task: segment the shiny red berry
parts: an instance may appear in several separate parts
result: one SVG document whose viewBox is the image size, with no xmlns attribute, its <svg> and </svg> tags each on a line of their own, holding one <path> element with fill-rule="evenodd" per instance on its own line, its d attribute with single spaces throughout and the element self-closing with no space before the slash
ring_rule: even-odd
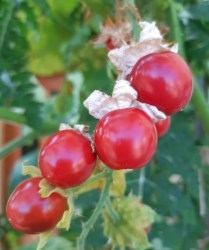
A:
<svg viewBox="0 0 209 250">
<path fill-rule="evenodd" d="M 17 230 L 23 233 L 31 234 L 35 234 L 47 231 L 55 227 L 56 225 L 61 219 L 65 210 L 67 209 L 67 203 L 66 198 L 57 193 L 53 193 L 48 197 L 44 198 L 43 199 L 39 193 L 39 184 L 42 179 L 43 178 L 38 177 L 34 178 L 30 178 L 18 185 L 10 197 L 7 204 L 6 211 L 7 216 L 8 220 L 13 227 Z"/>
<path fill-rule="evenodd" d="M 150 161 L 154 154 L 156 150 L 157 144 L 157 134 L 155 126 L 152 120 L 146 113 L 141 110 L 134 108 L 126 108 L 113 111 L 105 115 L 98 123 L 95 130 L 94 137 L 95 146 L 99 157 L 109 168 L 117 170 L 122 169 L 133 169 L 140 168 L 144 166 Z"/>
<path fill-rule="evenodd" d="M 56 186 L 63 188 L 68 188 L 76 186 L 81 184 L 88 179 L 91 175 L 93 171 L 96 164 L 96 155 L 93 151 L 91 145 L 91 141 L 85 137 L 79 132 L 72 130 L 64 130 L 58 132 L 54 134 L 48 139 L 43 147 L 40 151 L 39 160 L 39 166 L 43 176 L 50 183 Z"/>
<path fill-rule="evenodd" d="M 155 124 L 157 131 L 158 137 L 161 137 L 167 133 L 170 127 L 171 122 L 171 118 L 169 115 L 167 118 L 156 123 Z"/>
<path fill-rule="evenodd" d="M 161 111 L 168 115 L 173 114 L 183 109 L 187 105 L 190 100 L 192 93 L 192 75 L 190 69 L 184 60 L 177 54 L 167 51 L 165 52 L 153 53 L 141 58 L 136 64 L 133 68 L 129 76 L 129 80 L 134 89 L 137 91 L 139 101 L 153 105 L 157 107 Z"/>
</svg>

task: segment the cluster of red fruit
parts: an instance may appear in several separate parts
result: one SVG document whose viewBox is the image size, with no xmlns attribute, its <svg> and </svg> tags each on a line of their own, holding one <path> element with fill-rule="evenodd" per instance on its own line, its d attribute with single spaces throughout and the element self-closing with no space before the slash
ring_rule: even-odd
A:
<svg viewBox="0 0 209 250">
<path fill-rule="evenodd" d="M 99 121 L 94 134 L 94 140 L 97 153 L 100 159 L 109 167 L 116 170 L 123 169 L 136 169 L 144 166 L 152 159 L 157 147 L 157 138 L 165 134 L 169 128 L 170 124 L 170 115 L 174 114 L 183 109 L 188 103 L 192 94 L 192 74 L 187 64 L 178 54 L 168 51 L 149 54 L 141 58 L 136 64 L 127 78 L 133 88 L 137 91 L 138 99 L 140 102 L 152 105 L 167 115 L 167 119 L 154 123 L 152 120 L 145 112 L 136 108 L 128 108 L 115 110 L 107 114 Z"/>
<path fill-rule="evenodd" d="M 142 110 L 135 108 L 127 108 L 115 110 L 108 113 L 98 122 L 94 134 L 94 144 L 96 152 L 93 151 L 91 141 L 78 131 L 72 130 L 66 130 L 60 131 L 51 136 L 41 150 L 39 157 L 39 166 L 43 177 L 30 178 L 19 185 L 12 194 L 7 205 L 7 217 L 14 228 L 24 233 L 38 233 L 46 231 L 56 226 L 67 207 L 67 203 L 66 198 L 57 193 L 52 193 L 48 198 L 42 198 L 39 192 L 40 188 L 39 183 L 44 178 L 51 184 L 62 189 L 71 188 L 79 185 L 86 181 L 91 175 L 96 164 L 96 159 L 97 155 L 108 167 L 115 170 L 126 169 L 136 169 L 145 166 L 151 159 L 156 151 L 158 136 L 161 136 L 168 130 L 170 122 L 170 116 L 184 108 L 190 100 L 192 92 L 192 76 L 189 68 L 183 59 L 178 55 L 169 51 L 150 54 L 140 59 L 133 68 L 127 79 L 138 94 L 138 100 L 156 107 L 167 115 L 167 119 L 155 124 L 151 118 Z"/>
<path fill-rule="evenodd" d="M 27 180 L 18 185 L 10 197 L 7 204 L 6 211 L 7 217 L 12 226 L 19 231 L 24 233 L 33 234 L 44 232 L 54 228 L 61 219 L 68 206 L 66 198 L 58 193 L 53 193 L 48 197 L 41 197 L 40 190 L 40 183 L 44 178 L 52 185 L 63 189 L 75 187 L 83 183 L 92 173 L 96 164 L 96 153 L 92 151 L 91 141 L 79 132 L 74 130 L 62 130 L 49 137 L 39 154 L 39 166 L 41 171 L 42 177 L 34 177 Z"/>
</svg>

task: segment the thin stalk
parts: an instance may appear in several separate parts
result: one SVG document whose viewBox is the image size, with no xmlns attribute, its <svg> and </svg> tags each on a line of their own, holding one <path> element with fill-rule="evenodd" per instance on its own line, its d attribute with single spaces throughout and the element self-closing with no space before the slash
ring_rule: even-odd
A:
<svg viewBox="0 0 209 250">
<path fill-rule="evenodd" d="M 16 113 L 7 108 L 3 107 L 0 107 L 0 120 L 6 120 L 12 122 L 19 123 L 17 124 L 27 125 L 27 121 L 26 117 L 22 114 L 18 113 Z"/>
<path fill-rule="evenodd" d="M 194 86 L 192 98 L 191 100 L 194 107 L 197 113 L 201 120 L 203 127 L 205 131 L 205 132 L 209 133 L 209 107 L 206 100 L 203 95 L 202 92 L 198 86 L 196 80 L 194 80 L 194 83 L 193 88 Z"/>
<path fill-rule="evenodd" d="M 199 189 L 199 206 L 200 216 L 204 218 L 205 218 L 207 212 L 206 197 L 205 186 L 205 182 L 202 169 L 199 169 L 198 172 Z"/>
<path fill-rule="evenodd" d="M 205 132 L 209 133 L 209 108 L 207 102 L 207 100 L 205 99 L 201 90 L 198 86 L 196 80 L 194 80 L 193 83 L 193 93 L 191 101 L 193 105 L 193 106 L 200 118 L 202 122 Z M 183 38 L 182 37 L 183 31 L 182 33 L 181 28 L 177 15 L 177 13 L 175 1 L 171 0 L 170 3 L 170 7 L 171 19 L 172 23 L 171 23 L 174 36 L 179 45 L 179 49 L 181 56 L 185 58 L 186 60 L 186 55 Z"/>
<path fill-rule="evenodd" d="M 17 148 L 26 144 L 28 141 L 33 139 L 37 137 L 39 135 L 33 131 L 19 138 L 12 141 L 4 146 L 5 147 L 0 150 L 0 158 L 4 157 L 5 156 Z"/>
<path fill-rule="evenodd" d="M 181 28 L 177 14 L 176 6 L 175 1 L 171 0 L 170 1 L 170 9 L 171 19 L 172 31 L 173 35 L 178 43 L 179 48 L 179 52 L 182 57 L 186 58 L 186 54 L 184 46 L 184 42 L 183 37 L 182 38 L 183 32 L 182 33 Z"/>
<path fill-rule="evenodd" d="M 141 169 L 140 168 L 139 179 L 139 193 L 138 191 L 141 201 L 143 198 L 144 189 L 145 179 L 146 181 L 145 174 L 145 167 Z"/>
<path fill-rule="evenodd" d="M 112 203 L 110 199 L 110 198 L 109 196 L 106 202 L 106 208 L 108 212 L 108 213 L 111 218 L 113 222 L 113 223 L 117 223 L 120 219 L 120 215 L 118 213 L 114 208 L 112 205 Z"/>
<path fill-rule="evenodd" d="M 108 170 L 107 174 L 107 178 L 106 183 L 103 190 L 102 190 L 99 202 L 98 202 L 96 207 L 90 218 L 83 224 L 83 228 L 81 233 L 77 240 L 77 250 L 85 250 L 85 242 L 90 230 L 91 230 L 98 218 L 101 213 L 104 206 L 105 205 L 109 195 L 109 191 L 112 183 L 112 171 L 110 170 Z"/>
</svg>

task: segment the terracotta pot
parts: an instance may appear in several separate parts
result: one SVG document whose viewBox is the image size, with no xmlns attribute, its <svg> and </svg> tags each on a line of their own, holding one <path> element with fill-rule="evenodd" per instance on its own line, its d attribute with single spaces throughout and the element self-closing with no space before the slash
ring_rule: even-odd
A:
<svg viewBox="0 0 209 250">
<path fill-rule="evenodd" d="M 12 168 L 15 162 L 20 158 L 21 154 L 21 150 L 20 148 L 15 150 L 2 159 L 0 161 L 0 184 L 1 188 L 0 189 L 0 213 L 4 212 L 6 204 L 8 186 L 9 176 Z M 17 124 L 12 124 L 5 122 L 1 122 L 0 125 L 0 129 L 1 137 L 0 146 L 2 147 L 9 142 L 21 136 L 21 131 L 20 126 L 16 125 Z"/>
<path fill-rule="evenodd" d="M 65 79 L 65 73 L 63 72 L 59 73 L 58 73 L 51 76 L 40 76 L 36 75 L 36 77 L 39 82 L 44 88 L 46 91 L 46 98 L 48 98 L 54 93 L 56 93 L 60 91 L 63 83 Z M 44 144 L 46 141 L 48 137 L 46 136 L 39 139 L 39 148 L 41 148 Z"/>
<path fill-rule="evenodd" d="M 59 92 L 63 83 L 65 79 L 65 73 L 61 72 L 63 73 L 58 73 L 54 75 L 50 76 L 40 76 L 36 75 L 37 80 L 38 80 L 43 87 L 50 93 L 52 94 L 54 92 Z"/>
</svg>

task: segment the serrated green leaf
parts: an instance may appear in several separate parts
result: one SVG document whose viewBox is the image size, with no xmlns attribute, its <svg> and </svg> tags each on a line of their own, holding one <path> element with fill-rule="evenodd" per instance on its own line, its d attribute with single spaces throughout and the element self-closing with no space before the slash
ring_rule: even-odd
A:
<svg viewBox="0 0 209 250">
<path fill-rule="evenodd" d="M 37 249 L 35 250 L 39 250 L 44 249 L 42 248 L 46 245 L 51 233 L 53 232 L 51 231 L 46 231 L 48 232 L 41 233 L 39 236 L 39 241 L 37 247 Z"/>
<path fill-rule="evenodd" d="M 130 248 L 143 250 L 151 247 L 151 244 L 149 243 L 146 231 L 146 228 L 151 226 L 156 216 L 155 212 L 148 206 L 141 204 L 138 197 L 130 194 L 129 196 L 125 197 L 115 198 L 112 203 L 112 205 L 116 213 L 118 214 L 119 218 L 117 221 L 113 221 L 113 220 L 109 213 L 108 207 L 104 210 L 103 214 L 104 224 L 104 233 L 109 239 L 111 243 L 114 247 L 119 247 L 123 248 L 128 247 Z"/>
<path fill-rule="evenodd" d="M 36 168 L 38 167 L 32 166 L 28 166 L 24 164 L 28 161 L 24 161 L 23 163 L 22 161 L 22 174 L 25 175 L 30 175 L 32 177 L 41 177 L 42 175 L 40 169 Z"/>
</svg>

